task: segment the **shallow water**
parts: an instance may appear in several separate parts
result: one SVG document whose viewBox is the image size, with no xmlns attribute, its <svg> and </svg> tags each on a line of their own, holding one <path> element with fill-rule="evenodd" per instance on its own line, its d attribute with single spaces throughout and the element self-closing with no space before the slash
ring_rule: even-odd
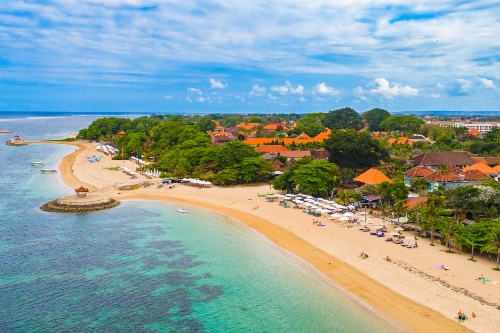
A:
<svg viewBox="0 0 500 333">
<path fill-rule="evenodd" d="M 178 205 L 161 202 L 129 201 L 112 210 L 80 215 L 45 213 L 38 208 L 42 203 L 73 192 L 63 184 L 58 175 L 45 175 L 28 169 L 33 160 L 46 162 L 46 167 L 57 168 L 62 156 L 75 150 L 72 146 L 40 145 L 13 147 L 0 145 L 0 164 L 2 168 L 0 186 L 3 192 L 0 201 L 0 332 L 311 332 L 391 332 L 396 330 L 331 284 L 307 264 L 271 243 L 259 234 L 239 222 L 209 211 L 187 207 L 188 214 L 177 214 Z M 61 118 L 9 121 L 9 126 L 25 139 L 46 138 L 60 138 L 87 125 L 93 119 L 82 117 L 78 119 Z"/>
</svg>

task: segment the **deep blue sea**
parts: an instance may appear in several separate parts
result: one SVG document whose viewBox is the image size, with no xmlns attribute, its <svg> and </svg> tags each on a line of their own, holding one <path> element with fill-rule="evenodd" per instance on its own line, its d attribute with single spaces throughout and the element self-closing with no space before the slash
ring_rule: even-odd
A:
<svg viewBox="0 0 500 333">
<path fill-rule="evenodd" d="M 0 332 L 290 332 L 396 332 L 395 328 L 331 283 L 306 263 L 273 244 L 256 232 L 237 221 L 209 211 L 188 207 L 188 214 L 177 214 L 177 205 L 150 201 L 125 201 L 119 207 L 105 211 L 81 215 L 48 213 L 40 210 L 39 205 L 58 197 L 71 194 L 74 190 L 65 186 L 57 174 L 44 174 L 30 170 L 31 161 L 43 161 L 48 168 L 57 168 L 63 156 L 75 150 L 73 146 L 53 145 L 7 146 L 3 143 L 17 133 L 23 139 L 52 139 L 63 138 L 85 127 L 100 115 L 87 116 L 68 115 L 5 117 L 0 114 L 0 127 L 12 130 L 13 134 L 0 134 L 0 221 Z"/>
</svg>

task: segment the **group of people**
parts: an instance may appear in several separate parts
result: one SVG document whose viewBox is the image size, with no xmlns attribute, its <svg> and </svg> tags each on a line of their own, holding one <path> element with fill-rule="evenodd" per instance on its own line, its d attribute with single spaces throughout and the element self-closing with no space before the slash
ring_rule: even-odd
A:
<svg viewBox="0 0 500 333">
<path fill-rule="evenodd" d="M 464 321 L 468 319 L 468 316 L 460 310 L 459 309 L 458 315 L 458 319 L 463 322 Z M 471 315 L 474 319 L 476 316 L 476 315 L 473 311 Z"/>
<path fill-rule="evenodd" d="M 359 257 L 359 258 L 363 259 L 367 259 L 369 257 L 368 254 L 367 254 L 363 252 L 362 252 Z"/>
</svg>

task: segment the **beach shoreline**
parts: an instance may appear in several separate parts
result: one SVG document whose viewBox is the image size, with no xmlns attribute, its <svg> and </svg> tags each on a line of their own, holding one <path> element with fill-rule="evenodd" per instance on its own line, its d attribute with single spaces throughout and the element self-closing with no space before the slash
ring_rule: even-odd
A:
<svg viewBox="0 0 500 333">
<path fill-rule="evenodd" d="M 417 261 L 406 260 L 405 255 L 425 253 L 435 249 L 424 248 L 424 241 L 419 242 L 422 249 L 403 249 L 401 255 L 389 253 L 395 259 L 393 263 L 384 263 L 382 258 L 387 251 L 396 249 L 396 245 L 388 244 L 365 234 L 359 235 L 359 231 L 347 230 L 328 220 L 326 228 L 318 228 L 309 223 L 310 216 L 263 201 L 256 194 L 270 192 L 269 187 L 263 186 L 199 189 L 182 185 L 172 189 L 152 187 L 120 192 L 110 191 L 105 195 L 118 200 L 157 200 L 198 207 L 217 212 L 237 220 L 252 228 L 277 245 L 305 261 L 335 284 L 371 308 L 383 318 L 405 331 L 416 332 L 468 332 L 472 330 L 480 332 L 496 331 L 499 324 L 493 319 L 498 313 L 497 309 L 459 293 L 441 283 L 443 277 L 437 276 L 442 272 L 424 271 Z M 107 156 L 102 162 L 91 165 L 85 162 L 84 156 L 95 152 L 93 145 L 85 142 L 67 143 L 76 146 L 77 150 L 63 158 L 60 166 L 61 176 L 65 184 L 73 189 L 81 185 L 96 188 L 127 180 L 121 172 L 108 171 L 101 167 L 110 163 L 128 165 L 130 161 L 111 161 Z M 459 309 L 480 314 L 478 318 L 461 323 L 453 319 Z M 357 253 L 364 250 L 372 255 L 369 260 L 360 260 Z M 491 299 L 497 302 L 500 298 L 496 287 Z M 419 271 L 434 278 L 421 278 Z M 452 274 L 447 274 L 445 278 L 451 278 Z M 257 205 L 261 205 L 258 209 L 252 210 Z M 441 259 L 427 258 L 432 261 Z"/>
</svg>

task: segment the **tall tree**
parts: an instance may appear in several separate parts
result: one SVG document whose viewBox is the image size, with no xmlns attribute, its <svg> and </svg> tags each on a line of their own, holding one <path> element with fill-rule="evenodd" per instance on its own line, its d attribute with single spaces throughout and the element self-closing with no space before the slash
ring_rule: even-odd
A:
<svg viewBox="0 0 500 333">
<path fill-rule="evenodd" d="M 379 140 L 371 138 L 370 134 L 367 132 L 359 132 L 352 129 L 342 130 L 333 131 L 330 137 L 325 142 L 325 148 L 330 154 L 329 160 L 342 168 L 358 168 L 367 169 L 378 165 L 381 161 L 389 159 L 389 154 L 387 148 L 383 146 Z"/>
<path fill-rule="evenodd" d="M 434 246 L 434 232 L 436 228 L 437 221 L 439 220 L 441 216 L 443 211 L 441 207 L 442 203 L 441 198 L 437 197 L 432 197 L 428 199 L 428 203 L 427 207 L 423 211 L 423 216 L 428 223 L 431 239 L 431 246 Z"/>
<path fill-rule="evenodd" d="M 481 249 L 483 252 L 487 252 L 495 254 L 497 254 L 496 269 L 497 270 L 499 270 L 500 250 L 500 226 L 497 226 L 496 228 L 491 231 L 488 243 Z"/>
<path fill-rule="evenodd" d="M 336 186 L 336 179 L 339 175 L 338 169 L 335 165 L 324 160 L 315 160 L 310 163 L 302 165 L 294 171 L 293 180 L 297 185 L 299 191 L 306 194 L 322 196 L 329 194 L 332 189 Z"/>
<path fill-rule="evenodd" d="M 489 239 L 490 232 L 490 228 L 488 228 L 488 223 L 482 222 L 469 225 L 463 228 L 459 234 L 458 240 L 460 244 L 465 245 L 471 248 L 471 258 L 470 260 L 474 261 L 474 252 L 476 248 L 480 249 L 487 245 Z"/>
<path fill-rule="evenodd" d="M 330 128 L 331 130 L 344 129 L 350 129 L 359 130 L 363 128 L 363 124 L 362 117 L 353 109 L 349 107 L 344 108 L 331 111 L 324 116 L 322 122 L 324 126 Z"/>
<path fill-rule="evenodd" d="M 395 199 L 394 194 L 394 189 L 392 185 L 392 183 L 386 181 L 376 185 L 376 191 L 379 196 L 380 194 L 380 199 L 383 221 L 384 226 L 385 224 L 385 216 L 389 206 L 394 199 Z"/>
<path fill-rule="evenodd" d="M 379 124 L 380 128 L 389 131 L 401 131 L 405 133 L 405 134 L 414 133 L 418 132 L 421 127 L 424 123 L 424 121 L 414 116 L 406 115 L 401 116 L 391 116 L 387 118 Z"/>
<path fill-rule="evenodd" d="M 439 220 L 438 229 L 443 236 L 444 234 L 444 240 L 446 243 L 448 248 L 448 252 L 452 251 L 451 250 L 451 241 L 453 241 L 457 239 L 459 233 L 463 227 L 462 225 L 453 219 L 447 218 L 443 218 Z"/>
<path fill-rule="evenodd" d="M 390 113 L 387 110 L 379 108 L 374 108 L 370 110 L 365 112 L 362 116 L 364 120 L 368 125 L 369 130 L 372 131 L 379 131 L 380 126 L 379 126 L 386 118 L 390 117 Z"/>
</svg>

